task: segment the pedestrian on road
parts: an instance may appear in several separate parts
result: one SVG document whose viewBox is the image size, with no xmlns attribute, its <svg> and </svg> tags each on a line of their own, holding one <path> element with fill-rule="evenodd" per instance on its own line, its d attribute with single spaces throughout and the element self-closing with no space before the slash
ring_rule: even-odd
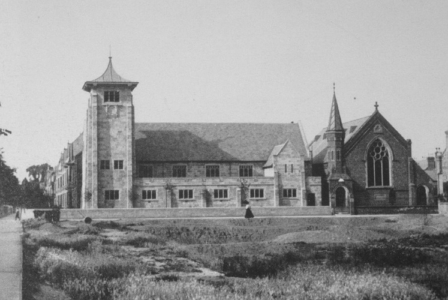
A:
<svg viewBox="0 0 448 300">
<path fill-rule="evenodd" d="M 254 216 L 251 210 L 251 208 L 249 204 L 246 205 L 246 209 L 245 218 L 247 218 L 249 221 L 249 219 L 254 218 Z"/>
<path fill-rule="evenodd" d="M 17 208 L 15 216 L 15 220 L 19 220 L 20 222 L 20 210 L 18 209 Z"/>
</svg>

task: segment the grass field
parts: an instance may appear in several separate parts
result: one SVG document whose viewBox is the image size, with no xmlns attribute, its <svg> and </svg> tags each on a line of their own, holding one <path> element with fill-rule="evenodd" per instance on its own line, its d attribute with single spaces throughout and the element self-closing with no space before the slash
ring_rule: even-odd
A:
<svg viewBox="0 0 448 300">
<path fill-rule="evenodd" d="M 187 220 L 150 220 L 95 222 L 91 225 L 78 222 L 64 222 L 52 224 L 34 220 L 25 221 L 24 256 L 24 299 L 247 299 L 445 299 L 448 295 L 448 218 L 436 215 L 403 215 L 385 217 L 253 219 Z"/>
</svg>

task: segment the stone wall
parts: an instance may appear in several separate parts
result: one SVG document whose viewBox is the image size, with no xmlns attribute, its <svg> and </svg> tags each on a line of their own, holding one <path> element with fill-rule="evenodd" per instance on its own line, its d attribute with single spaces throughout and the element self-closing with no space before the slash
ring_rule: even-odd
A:
<svg viewBox="0 0 448 300">
<path fill-rule="evenodd" d="M 304 160 L 289 141 L 278 154 L 279 155 L 274 156 L 274 166 L 278 181 L 278 194 L 277 192 L 279 206 L 305 206 L 306 204 L 304 193 L 306 192 L 305 187 L 305 169 Z M 296 190 L 296 196 L 289 197 L 282 192 L 286 189 Z"/>
<path fill-rule="evenodd" d="M 182 163 L 160 162 L 143 162 L 139 161 L 137 164 L 138 168 L 142 165 L 147 165 L 153 167 L 153 178 L 168 178 L 173 176 L 173 166 L 180 165 L 186 166 L 186 177 L 191 178 L 202 177 L 206 177 L 206 165 L 218 165 L 219 169 L 220 177 L 239 177 L 239 165 L 253 165 L 253 177 L 259 177 L 264 176 L 263 166 L 265 162 L 188 162 Z M 137 171 L 137 178 L 139 175 Z"/>
<path fill-rule="evenodd" d="M 76 209 L 65 209 L 61 210 L 61 220 L 74 219 L 83 219 L 90 216 L 93 220 L 104 219 L 127 219 L 150 218 L 186 218 L 209 217 L 228 217 L 243 218 L 246 210 L 242 207 L 238 208 L 188 208 L 178 209 L 172 208 L 162 209 L 143 209 L 139 208 L 129 209 L 94 209 L 90 210 Z M 278 207 L 274 208 L 258 207 L 253 207 L 252 210 L 256 218 L 263 217 L 290 216 L 326 215 L 331 215 L 331 208 L 327 207 Z"/>
<path fill-rule="evenodd" d="M 347 173 L 353 180 L 353 191 L 356 206 L 376 206 L 399 205 L 409 205 L 409 182 L 408 161 L 410 150 L 410 145 L 405 145 L 388 129 L 388 125 L 382 123 L 379 119 L 374 125 L 380 124 L 382 129 L 379 133 L 374 131 L 374 126 L 368 130 L 345 157 L 345 164 Z M 390 196 L 391 188 L 367 187 L 367 172 L 366 153 L 370 143 L 379 138 L 386 142 L 390 148 L 392 157 L 392 171 L 391 182 L 394 189 L 393 193 L 395 198 L 392 202 Z"/>
<path fill-rule="evenodd" d="M 261 177 L 243 178 L 235 177 L 225 178 L 221 177 L 209 178 L 203 177 L 201 178 L 137 178 L 134 180 L 135 188 L 135 207 L 148 208 L 188 208 L 211 207 L 243 207 L 241 196 L 242 179 L 248 187 L 248 199 L 252 207 L 274 206 L 274 178 L 268 177 Z M 250 198 L 250 188 L 264 189 L 264 197 L 260 199 L 254 199 Z M 193 190 L 193 195 L 192 199 L 180 199 L 180 190 Z M 227 190 L 227 198 L 221 198 L 215 199 L 214 194 L 215 189 Z M 154 191 L 156 192 L 156 199 L 143 200 L 143 191 Z"/>
<path fill-rule="evenodd" d="M 442 214 L 448 216 L 448 202 L 440 202 L 439 200 L 438 205 L 438 210 L 439 214 Z"/>
</svg>

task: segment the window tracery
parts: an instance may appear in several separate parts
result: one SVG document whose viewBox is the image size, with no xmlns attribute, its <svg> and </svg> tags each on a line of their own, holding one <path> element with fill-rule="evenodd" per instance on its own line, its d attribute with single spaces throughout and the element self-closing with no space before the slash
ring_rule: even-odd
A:
<svg viewBox="0 0 448 300">
<path fill-rule="evenodd" d="M 388 150 L 386 146 L 380 139 L 374 141 L 369 148 L 367 155 L 367 168 L 368 186 L 390 186 L 390 155 Z"/>
</svg>

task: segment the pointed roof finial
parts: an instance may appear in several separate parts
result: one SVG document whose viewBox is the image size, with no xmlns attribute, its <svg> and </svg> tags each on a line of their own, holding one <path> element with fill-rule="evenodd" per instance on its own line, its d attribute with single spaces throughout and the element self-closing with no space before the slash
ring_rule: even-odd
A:
<svg viewBox="0 0 448 300">
<path fill-rule="evenodd" d="M 111 53 L 111 45 L 109 45 L 109 60 L 113 59 L 112 58 Z"/>
<path fill-rule="evenodd" d="M 340 114 L 336 97 L 335 92 L 334 92 L 330 114 L 329 122 L 328 125 L 327 129 L 328 131 L 333 130 L 342 131 L 344 130 Z"/>
<path fill-rule="evenodd" d="M 335 82 L 333 82 L 333 91 L 335 95 Z"/>
<path fill-rule="evenodd" d="M 117 73 L 114 69 L 112 63 L 112 57 L 110 56 L 109 58 L 109 62 L 107 67 L 103 74 L 99 77 L 93 80 L 85 82 L 83 89 L 89 93 L 92 87 L 92 86 L 100 84 L 108 84 L 112 83 L 117 84 L 124 84 L 128 86 L 133 90 L 139 82 L 128 81 L 130 80 L 125 79 L 119 75 Z"/>
<path fill-rule="evenodd" d="M 377 102 L 376 101 L 374 106 L 376 111 L 378 111 L 378 108 L 379 106 Z"/>
</svg>

